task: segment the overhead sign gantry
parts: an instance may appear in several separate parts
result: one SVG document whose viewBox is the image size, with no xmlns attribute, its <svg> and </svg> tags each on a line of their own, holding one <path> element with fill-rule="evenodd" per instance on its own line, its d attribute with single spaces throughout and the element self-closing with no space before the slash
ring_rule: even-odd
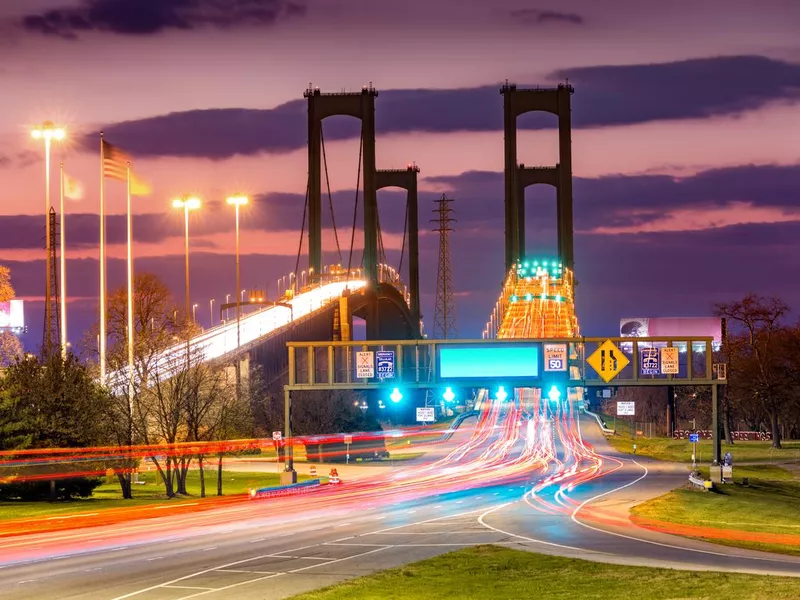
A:
<svg viewBox="0 0 800 600">
<path fill-rule="evenodd" d="M 507 390 L 524 387 L 545 388 L 554 385 L 579 388 L 617 386 L 710 386 L 712 390 L 713 422 L 718 423 L 718 384 L 724 384 L 724 369 L 713 363 L 713 337 L 653 337 L 641 338 L 619 337 L 577 337 L 544 339 L 434 340 L 288 342 L 289 364 L 289 380 L 285 388 L 285 438 L 291 438 L 291 393 L 297 391 L 382 389 L 401 399 L 403 390 L 424 389 L 446 390 L 458 387 L 495 389 L 500 384 Z M 720 437 L 715 434 L 714 453 L 715 463 L 720 459 Z M 293 474 L 290 451 L 286 469 Z"/>
</svg>

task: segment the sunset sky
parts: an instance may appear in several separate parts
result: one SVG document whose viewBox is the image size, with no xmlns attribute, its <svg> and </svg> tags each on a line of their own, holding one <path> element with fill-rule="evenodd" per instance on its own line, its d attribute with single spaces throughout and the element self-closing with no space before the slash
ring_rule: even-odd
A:
<svg viewBox="0 0 800 600">
<path fill-rule="evenodd" d="M 48 118 L 68 128 L 68 141 L 53 152 L 53 200 L 57 202 L 57 163 L 63 159 L 68 173 L 84 184 L 85 198 L 67 205 L 69 336 L 74 343 L 97 318 L 98 256 L 99 131 L 133 157 L 135 171 L 153 184 L 153 195 L 135 200 L 135 270 L 156 272 L 168 281 L 179 304 L 183 302 L 183 226 L 169 199 L 180 193 L 197 193 L 206 203 L 192 222 L 192 294 L 201 324 L 209 324 L 209 299 L 234 294 L 233 213 L 223 200 L 229 193 L 248 193 L 254 203 L 243 212 L 243 287 L 265 287 L 273 298 L 277 279 L 295 268 L 307 172 L 305 90 L 310 83 L 325 92 L 354 91 L 371 82 L 380 92 L 376 105 L 378 168 L 420 167 L 420 226 L 428 230 L 434 199 L 444 191 L 455 199 L 454 270 L 460 337 L 479 337 L 503 280 L 503 149 L 501 84 L 506 80 L 525 86 L 551 86 L 568 79 L 575 88 L 572 107 L 578 316 L 585 335 L 615 334 L 622 316 L 706 316 L 713 304 L 752 292 L 780 296 L 796 310 L 800 305 L 800 6 L 796 0 L 625 0 L 597 1 L 361 0 L 2 0 L 0 8 L 0 244 L 19 296 L 26 300 L 27 350 L 40 345 L 44 281 L 44 147 L 29 136 L 29 127 Z M 347 253 L 358 158 L 358 122 L 339 116 L 325 121 L 324 132 L 339 238 Z M 555 253 L 555 191 L 539 186 L 528 191 L 528 256 L 549 256 Z M 529 114 L 520 119 L 519 160 L 527 165 L 553 165 L 557 156 L 556 117 Z M 106 186 L 109 207 L 110 287 L 124 283 L 124 186 L 111 180 Z M 385 247 L 396 265 L 403 234 L 404 194 L 382 190 L 379 200 Z M 428 331 L 432 330 L 438 239 L 427 230 L 421 237 L 423 310 Z M 332 230 L 327 228 L 324 248 L 328 261 L 338 260 Z M 327 203 L 322 218 L 330 226 Z"/>
</svg>

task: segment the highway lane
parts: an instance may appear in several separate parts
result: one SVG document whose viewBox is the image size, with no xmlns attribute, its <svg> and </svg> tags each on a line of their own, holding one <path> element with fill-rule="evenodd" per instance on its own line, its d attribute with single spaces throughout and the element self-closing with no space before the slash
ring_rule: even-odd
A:
<svg viewBox="0 0 800 600">
<path fill-rule="evenodd" d="M 723 546 L 652 531 L 633 525 L 628 518 L 629 508 L 648 499 L 659 496 L 685 483 L 688 475 L 686 467 L 619 454 L 606 441 L 594 420 L 583 417 L 580 428 L 581 438 L 603 458 L 600 476 L 570 490 L 564 490 L 560 482 L 532 494 L 529 489 L 522 498 L 510 504 L 493 508 L 480 518 L 481 523 L 495 531 L 517 536 L 538 551 L 555 554 L 623 564 L 699 570 L 715 570 L 744 573 L 800 576 L 800 557 L 786 556 Z M 559 444 L 559 457 L 563 457 L 563 444 Z"/>
<path fill-rule="evenodd" d="M 364 481 L 310 496 L 248 502 L 200 514 L 133 522 L 127 525 L 0 540 L 0 586 L 4 598 L 139 598 L 143 599 L 212 598 L 283 598 L 299 592 L 477 543 L 498 543 L 542 552 L 620 563 L 797 575 L 800 571 L 800 559 L 732 549 L 654 533 L 623 524 L 628 505 L 678 485 L 686 473 L 672 468 L 647 470 L 626 457 L 616 457 L 589 422 L 578 430 L 567 414 L 557 423 L 537 421 L 531 430 L 514 415 L 459 432 L 437 455 L 438 462 L 390 472 L 378 486 Z M 577 456 L 583 465 L 596 461 L 581 439 L 591 442 L 604 457 L 596 472 L 574 468 Z M 542 487 L 550 477 L 566 471 L 567 475 L 553 486 Z M 595 477 L 569 490 L 576 477 Z M 502 474 L 508 481 L 493 485 L 492 480 Z"/>
</svg>

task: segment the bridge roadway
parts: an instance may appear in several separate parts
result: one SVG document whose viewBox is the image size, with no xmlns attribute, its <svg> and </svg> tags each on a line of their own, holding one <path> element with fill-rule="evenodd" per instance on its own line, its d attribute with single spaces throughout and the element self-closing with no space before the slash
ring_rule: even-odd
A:
<svg viewBox="0 0 800 600">
<path fill-rule="evenodd" d="M 280 598 L 474 544 L 493 543 L 535 551 L 613 563 L 799 576 L 800 557 L 781 556 L 724 547 L 597 521 L 589 517 L 596 508 L 624 515 L 629 505 L 678 486 L 686 475 L 682 469 L 616 455 L 604 442 L 594 422 L 584 418 L 580 429 L 571 430 L 567 421 L 539 423 L 535 448 L 530 445 L 531 431 L 512 414 L 460 431 L 428 458 L 427 464 L 398 468 L 372 482 L 354 481 L 314 496 L 248 501 L 212 511 L 53 534 L 38 534 L 0 540 L 0 586 L 4 598 L 127 598 L 170 600 L 181 598 Z M 580 449 L 573 442 L 583 436 L 603 455 L 594 478 L 570 491 L 559 484 L 542 488 L 544 479 L 558 475 L 560 465 L 569 468 Z M 575 472 L 592 474 L 589 468 Z"/>
</svg>

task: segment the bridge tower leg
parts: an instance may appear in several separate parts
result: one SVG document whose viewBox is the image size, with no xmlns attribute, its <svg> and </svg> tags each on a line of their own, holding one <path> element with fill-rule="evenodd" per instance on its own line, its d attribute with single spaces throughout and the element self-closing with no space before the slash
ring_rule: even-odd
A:
<svg viewBox="0 0 800 600">
<path fill-rule="evenodd" d="M 398 187 L 407 191 L 408 216 L 406 226 L 408 233 L 409 284 L 410 310 L 415 327 L 419 328 L 422 317 L 421 313 L 419 293 L 419 246 L 418 213 L 418 196 L 417 187 L 419 167 L 415 165 L 410 165 L 404 170 L 376 170 L 376 189 L 391 187 Z"/>
<path fill-rule="evenodd" d="M 557 116 L 559 123 L 559 163 L 555 170 L 557 197 L 558 233 L 558 249 L 559 257 L 566 267 L 572 270 L 574 266 L 572 208 L 571 125 L 571 95 L 574 91 L 571 85 L 561 84 L 556 88 L 542 89 L 518 89 L 515 85 L 506 83 L 500 91 L 504 98 L 505 202 L 506 272 L 508 272 L 525 253 L 524 224 L 524 186 L 536 183 L 550 183 L 550 181 L 532 181 L 526 184 L 520 181 L 521 174 L 517 164 L 517 117 L 528 112 L 548 112 Z"/>
<path fill-rule="evenodd" d="M 318 88 L 309 88 L 303 93 L 308 102 L 308 145 L 309 269 L 313 271 L 310 281 L 319 280 L 322 268 L 322 243 L 321 156 L 322 121 L 329 116 L 340 115 L 351 116 L 362 121 L 362 148 L 364 199 L 364 270 L 369 284 L 374 287 L 378 282 L 377 213 L 377 197 L 375 183 L 375 102 L 378 92 L 370 85 L 363 88 L 361 92 L 322 94 Z"/>
</svg>

